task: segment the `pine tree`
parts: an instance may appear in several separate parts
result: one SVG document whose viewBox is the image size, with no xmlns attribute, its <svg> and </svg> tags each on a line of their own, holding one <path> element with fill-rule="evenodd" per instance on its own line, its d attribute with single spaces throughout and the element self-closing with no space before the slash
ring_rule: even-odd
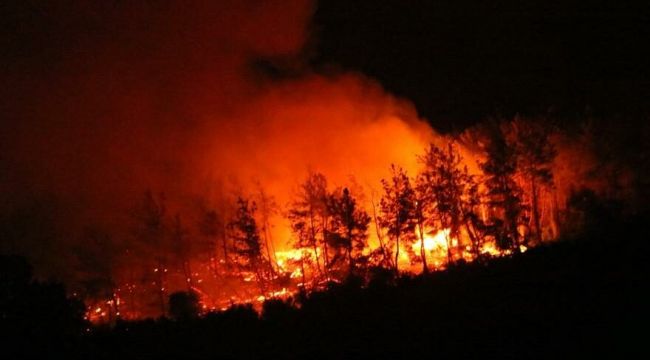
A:
<svg viewBox="0 0 650 360">
<path fill-rule="evenodd" d="M 485 174 L 484 183 L 487 189 L 488 204 L 500 213 L 500 218 L 492 219 L 496 230 L 495 236 L 499 247 L 503 249 L 512 249 L 519 252 L 519 237 L 518 226 L 523 209 L 522 204 L 522 191 L 515 180 L 517 169 L 517 159 L 514 147 L 508 144 L 501 126 L 496 122 L 487 127 L 488 141 L 484 146 L 487 159 L 479 165 Z"/>
<path fill-rule="evenodd" d="M 553 185 L 553 178 L 550 166 L 556 155 L 555 149 L 548 139 L 550 130 L 540 122 L 532 120 L 525 120 L 518 117 L 508 125 L 508 130 L 509 140 L 514 148 L 517 164 L 517 169 L 528 184 L 530 195 L 530 208 L 531 218 L 535 236 L 537 241 L 542 241 L 542 231 L 540 221 L 539 190 L 543 187 L 549 187 Z"/>
<path fill-rule="evenodd" d="M 419 161 L 425 166 L 418 177 L 417 183 L 418 197 L 425 201 L 424 212 L 427 220 L 426 225 L 434 229 L 450 229 L 446 237 L 448 263 L 452 262 L 454 257 L 451 239 L 456 239 L 459 253 L 462 252 L 461 240 L 461 228 L 465 227 L 474 245 L 477 241 L 471 228 L 470 222 L 477 219 L 474 212 L 475 208 L 478 204 L 477 186 L 473 178 L 469 173 L 466 166 L 462 166 L 462 158 L 451 142 L 449 143 L 446 150 L 431 144 Z M 478 246 L 474 246 L 476 253 Z"/>
<path fill-rule="evenodd" d="M 356 261 L 361 258 L 361 253 L 367 246 L 368 232 L 368 228 L 370 221 L 370 217 L 365 210 L 358 206 L 357 201 L 351 194 L 347 187 L 336 191 L 330 196 L 329 211 L 332 216 L 330 230 L 331 244 L 335 249 L 337 255 L 341 254 L 342 249 L 348 264 L 348 271 L 351 276 L 356 273 Z M 336 259 L 342 259 L 338 255 Z"/>
<path fill-rule="evenodd" d="M 266 280 L 265 271 L 268 267 L 262 252 L 262 247 L 259 229 L 255 218 L 256 204 L 240 196 L 237 200 L 237 208 L 233 218 L 229 224 L 230 234 L 233 241 L 233 254 L 237 264 L 241 270 L 253 272 L 260 287 L 265 292 Z"/>
<path fill-rule="evenodd" d="M 384 191 L 380 204 L 381 212 L 380 223 L 382 227 L 386 229 L 387 236 L 394 246 L 395 250 L 394 271 L 399 274 L 399 262 L 400 244 L 409 245 L 415 241 L 415 217 L 416 203 L 415 192 L 411 186 L 410 181 L 404 170 L 391 164 L 391 177 L 390 181 L 383 179 L 381 180 Z"/>
<path fill-rule="evenodd" d="M 327 203 L 328 196 L 327 189 L 327 181 L 325 176 L 319 173 L 310 173 L 300 187 L 295 199 L 289 205 L 287 216 L 291 224 L 292 230 L 297 237 L 296 248 L 312 250 L 314 254 L 316 271 L 320 274 L 327 273 L 329 265 L 327 233 L 328 224 L 330 216 L 328 212 Z M 321 261 L 319 253 L 324 255 L 323 266 L 320 265 Z M 319 251 L 322 245 L 323 251 Z"/>
</svg>

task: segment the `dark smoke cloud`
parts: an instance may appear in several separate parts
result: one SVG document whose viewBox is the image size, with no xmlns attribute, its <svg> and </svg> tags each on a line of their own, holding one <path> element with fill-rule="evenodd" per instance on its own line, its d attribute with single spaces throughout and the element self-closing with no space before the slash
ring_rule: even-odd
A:
<svg viewBox="0 0 650 360">
<path fill-rule="evenodd" d="M 3 5 L 2 36 L 1 100 L 0 153 L 0 187 L 4 219 L 20 218 L 20 212 L 41 214 L 39 222 L 51 224 L 51 237 L 23 235 L 17 248 L 22 251 L 44 253 L 43 259 L 64 252 L 84 225 L 97 222 L 112 226 L 123 224 L 129 208 L 146 189 L 163 192 L 180 208 L 216 179 L 230 177 L 244 185 L 256 178 L 282 201 L 308 169 L 324 171 L 339 185 L 352 173 L 366 183 L 376 182 L 392 161 L 414 168 L 414 155 L 434 133 L 419 120 L 411 104 L 386 94 L 378 84 L 358 74 L 346 73 L 325 76 L 311 73 L 301 65 L 309 37 L 309 21 L 315 5 L 309 1 L 149 1 L 137 2 L 105 1 L 97 2 L 67 1 L 63 2 L 19 2 Z M 285 59 L 279 63 L 295 66 L 302 75 L 282 80 L 274 79 L 258 64 L 261 59 Z M 43 250 L 46 242 L 53 253 Z"/>
</svg>

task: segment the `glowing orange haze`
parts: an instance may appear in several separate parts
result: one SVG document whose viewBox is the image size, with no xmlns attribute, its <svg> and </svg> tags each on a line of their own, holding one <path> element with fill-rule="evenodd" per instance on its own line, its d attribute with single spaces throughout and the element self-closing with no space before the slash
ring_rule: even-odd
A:
<svg viewBox="0 0 650 360">
<path fill-rule="evenodd" d="M 142 198 L 143 191 L 164 192 L 169 216 L 180 213 L 192 236 L 196 236 L 197 204 L 202 198 L 212 205 L 222 200 L 218 193 L 253 192 L 257 182 L 284 207 L 309 171 L 319 171 L 327 176 L 330 186 L 349 186 L 368 211 L 370 196 L 379 197 L 380 179 L 386 177 L 391 163 L 403 166 L 412 177 L 418 169 L 417 158 L 430 141 L 442 146 L 447 142 L 420 119 L 410 103 L 386 93 L 376 82 L 356 73 L 343 71 L 322 76 L 307 69 L 301 52 L 310 36 L 308 29 L 313 6 L 312 1 L 232 1 L 96 4 L 72 1 L 63 5 L 44 5 L 43 16 L 52 18 L 45 29 L 34 30 L 35 42 L 48 47 L 30 56 L 39 61 L 17 62 L 1 72 L 4 85 L 12 90 L 2 104 L 7 121 L 0 124 L 0 142 L 3 151 L 2 168 L 11 169 L 0 184 L 3 204 L 20 204 L 52 199 L 56 205 L 47 214 L 54 234 L 23 236 L 14 250 L 29 255 L 39 275 L 59 277 L 70 285 L 79 284 L 82 271 L 75 268 L 78 260 L 70 249 L 88 247 L 81 230 L 88 225 L 107 229 L 118 250 L 131 249 L 134 243 L 132 209 Z M 299 75 L 276 81 L 254 64 L 260 59 L 280 62 Z M 279 214 L 272 219 L 275 246 L 286 251 L 292 239 L 286 219 Z M 112 264 L 115 282 L 125 291 L 124 273 L 129 268 L 118 259 Z M 460 149 L 471 171 L 476 172 L 475 159 L 467 150 Z M 49 33 L 58 35 L 57 48 L 48 48 Z M 168 290 L 183 289 L 183 280 Z M 439 243 L 439 235 L 433 235 L 430 244 Z"/>
<path fill-rule="evenodd" d="M 428 142 L 442 140 L 430 127 L 420 120 L 411 105 L 385 94 L 379 86 L 355 75 L 345 75 L 334 78 L 312 76 L 307 79 L 282 85 L 272 89 L 237 117 L 240 121 L 226 129 L 220 128 L 205 132 L 206 153 L 198 167 L 209 171 L 205 178 L 224 176 L 236 180 L 239 185 L 254 193 L 253 183 L 259 181 L 268 193 L 274 196 L 280 205 L 287 204 L 309 171 L 317 171 L 326 175 L 331 186 L 361 186 L 369 202 L 371 192 L 380 190 L 380 179 L 386 177 L 390 163 L 400 164 L 414 175 L 418 166 L 416 155 L 422 153 Z M 274 218 L 276 239 L 289 239 L 288 225 L 283 217 Z"/>
<path fill-rule="evenodd" d="M 418 118 L 411 104 L 386 94 L 376 83 L 355 74 L 345 74 L 332 77 L 312 75 L 297 81 L 282 83 L 265 89 L 250 100 L 250 105 L 228 114 L 232 119 L 212 121 L 208 118 L 201 120 L 202 128 L 192 139 L 192 153 L 187 156 L 190 167 L 184 167 L 188 174 L 175 188 L 168 183 L 161 184 L 160 189 L 165 189 L 170 213 L 180 212 L 195 236 L 200 236 L 192 226 L 197 223 L 193 199 L 202 198 L 217 207 L 224 190 L 230 198 L 234 193 L 253 194 L 260 183 L 266 193 L 274 197 L 281 208 L 280 212 L 271 218 L 273 241 L 280 267 L 291 272 L 294 279 L 302 273 L 283 262 L 283 258 L 300 258 L 300 253 L 290 250 L 294 239 L 283 209 L 295 194 L 298 187 L 310 171 L 317 171 L 326 175 L 330 187 L 349 186 L 367 210 L 371 210 L 370 199 L 373 195 L 376 202 L 381 194 L 380 179 L 387 178 L 390 163 L 403 166 L 411 175 L 415 175 L 419 166 L 416 155 L 421 154 L 430 141 L 443 145 L 447 141 Z M 227 298 L 205 303 L 207 308 L 220 307 Z M 441 236 L 427 237 L 426 246 L 433 248 Z M 371 227 L 369 241 L 372 248 L 377 246 L 376 234 Z M 184 289 L 184 284 L 176 282 L 168 291 Z M 256 300 L 255 294 L 249 298 L 240 294 L 236 301 Z M 444 262 L 444 258 L 439 256 L 431 261 L 433 266 Z M 199 284 L 196 289 L 205 292 L 215 291 Z M 279 296 L 288 294 L 288 289 L 275 289 Z M 408 258 L 400 259 L 405 269 Z M 198 277 L 204 278 L 208 275 L 200 271 Z M 206 266 L 195 262 L 195 268 Z"/>
</svg>

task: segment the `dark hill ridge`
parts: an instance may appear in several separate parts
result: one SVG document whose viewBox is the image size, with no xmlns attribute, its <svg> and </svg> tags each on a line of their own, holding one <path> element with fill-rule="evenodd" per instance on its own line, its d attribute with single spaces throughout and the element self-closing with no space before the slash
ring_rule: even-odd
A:
<svg viewBox="0 0 650 360">
<path fill-rule="evenodd" d="M 466 264 L 425 277 L 403 278 L 391 286 L 377 281 L 366 288 L 359 288 L 353 282 L 311 295 L 297 309 L 279 301 L 267 302 L 260 320 L 250 308 L 240 306 L 223 313 L 209 315 L 202 319 L 185 322 L 144 322 L 120 325 L 112 331 L 97 333 L 89 338 L 85 348 L 89 355 L 103 354 L 107 358 L 259 358 L 330 358 L 423 356 L 427 358 L 498 358 L 557 358 L 595 354 L 623 355 L 638 350 L 642 333 L 635 330 L 635 324 L 643 324 L 647 318 L 647 241 L 636 232 L 643 229 L 642 220 L 601 227 L 587 237 L 539 247 L 518 256 L 493 260 L 487 264 Z"/>
</svg>

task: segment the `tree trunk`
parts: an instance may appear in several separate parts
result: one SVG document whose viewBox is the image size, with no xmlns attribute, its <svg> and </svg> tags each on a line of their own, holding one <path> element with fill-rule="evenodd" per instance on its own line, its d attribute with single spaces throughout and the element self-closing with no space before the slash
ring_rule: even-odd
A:
<svg viewBox="0 0 650 360">
<path fill-rule="evenodd" d="M 540 220 L 538 205 L 538 199 L 537 188 L 535 178 L 535 176 L 531 176 L 531 183 L 532 209 L 533 225 L 534 223 L 536 240 L 539 243 L 541 243 L 542 239 Z"/>
<path fill-rule="evenodd" d="M 269 265 L 270 270 L 272 275 L 275 275 L 274 260 L 272 256 L 271 257 L 271 252 L 269 244 L 269 240 L 268 221 L 265 220 L 264 225 L 264 241 L 268 259 Z"/>
<path fill-rule="evenodd" d="M 399 276 L 399 253 L 400 251 L 399 236 L 400 235 L 396 236 L 396 243 L 395 262 L 394 267 L 396 275 Z"/>
<path fill-rule="evenodd" d="M 227 234 L 226 230 L 226 226 L 224 223 L 224 228 L 222 234 L 222 238 L 224 262 L 225 267 L 228 268 L 229 266 L 228 248 L 227 243 L 227 238 L 229 238 L 225 235 Z"/>
<path fill-rule="evenodd" d="M 447 260 L 448 267 L 453 261 L 453 255 L 451 249 L 451 238 L 448 232 L 445 233 L 445 237 L 447 248 Z"/>
<path fill-rule="evenodd" d="M 559 207 L 557 197 L 557 190 L 553 190 L 553 201 L 551 221 L 551 226 L 553 234 L 553 238 L 556 239 L 560 237 L 560 232 Z"/>
<path fill-rule="evenodd" d="M 355 270 L 355 266 L 354 261 L 352 254 L 353 248 L 352 228 L 348 226 L 347 234 L 348 240 L 347 253 L 348 251 L 349 272 L 351 276 Z M 349 221 L 348 224 L 350 223 Z"/>
<path fill-rule="evenodd" d="M 426 257 L 426 252 L 424 240 L 424 232 L 422 223 L 421 221 L 419 225 L 418 223 L 418 231 L 420 239 L 421 246 L 420 253 L 423 265 L 423 272 L 424 274 L 428 274 L 428 269 Z"/>
<path fill-rule="evenodd" d="M 373 212 L 373 219 L 375 226 L 375 228 L 379 243 L 380 243 L 380 247 L 382 255 L 382 263 L 386 263 L 390 266 L 391 259 L 388 256 L 383 239 L 383 235 L 381 231 L 381 227 L 379 225 L 378 218 L 376 214 L 376 207 L 374 201 L 374 199 L 371 199 L 371 201 Z"/>
<path fill-rule="evenodd" d="M 349 275 L 353 275 L 355 269 L 354 268 L 355 264 L 354 263 L 352 255 L 352 251 L 351 247 L 347 247 L 347 254 L 349 266 Z"/>
<path fill-rule="evenodd" d="M 302 289 L 304 290 L 306 286 L 306 278 L 304 265 L 304 261 L 301 255 L 300 262 L 301 267 L 302 283 Z"/>
<path fill-rule="evenodd" d="M 469 237 L 472 244 L 472 253 L 474 256 L 475 260 L 479 258 L 480 254 L 480 246 L 479 241 L 477 236 L 473 231 L 468 221 L 467 220 L 464 224 Z"/>
<path fill-rule="evenodd" d="M 327 216 L 323 216 L 322 219 L 322 237 L 324 252 L 323 256 L 324 264 L 324 269 L 327 281 L 329 282 L 330 280 L 329 267 L 330 262 L 329 261 L 329 255 L 328 250 L 329 252 L 327 233 L 328 221 Z"/>
<path fill-rule="evenodd" d="M 316 234 L 314 226 L 314 216 L 312 211 L 310 208 L 310 223 L 311 241 L 314 252 L 314 254 L 316 262 L 316 267 L 318 271 L 319 274 L 322 275 L 322 271 L 320 267 L 320 262 L 318 252 L 318 245 L 316 239 Z"/>
</svg>

